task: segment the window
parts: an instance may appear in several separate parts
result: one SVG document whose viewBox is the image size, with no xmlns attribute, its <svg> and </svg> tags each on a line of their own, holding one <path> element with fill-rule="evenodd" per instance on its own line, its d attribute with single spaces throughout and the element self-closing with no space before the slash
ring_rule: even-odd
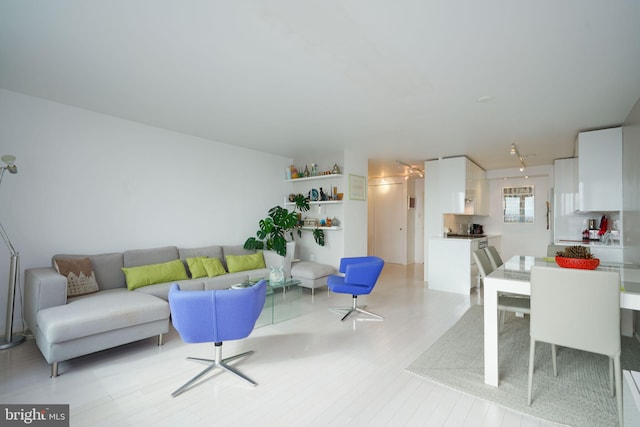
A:
<svg viewBox="0 0 640 427">
<path fill-rule="evenodd" d="M 505 223 L 534 223 L 534 186 L 529 186 L 527 187 L 509 187 L 503 188 L 503 197 L 504 219 Z"/>
</svg>

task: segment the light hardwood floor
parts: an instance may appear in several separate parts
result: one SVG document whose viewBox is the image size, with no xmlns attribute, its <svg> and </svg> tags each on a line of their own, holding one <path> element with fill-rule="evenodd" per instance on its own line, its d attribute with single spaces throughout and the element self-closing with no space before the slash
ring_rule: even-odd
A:
<svg viewBox="0 0 640 427">
<path fill-rule="evenodd" d="M 173 328 L 165 338 L 165 345 L 159 347 L 150 339 L 61 363 L 59 377 L 50 380 L 48 366 L 31 339 L 20 346 L 0 353 L 0 403 L 69 403 L 71 412 L 71 426 L 249 426 L 546 426 L 551 424 L 504 409 L 487 401 L 452 390 L 408 373 L 405 369 L 410 364 L 460 318 L 470 305 L 481 302 L 480 295 L 463 296 L 427 290 L 423 281 L 421 265 L 404 266 L 387 264 L 373 294 L 358 298 L 372 311 L 386 317 L 382 322 L 348 320 L 340 323 L 340 316 L 327 310 L 332 305 L 350 305 L 350 296 L 330 294 L 323 288 L 313 298 L 307 289 L 302 293 L 302 315 L 294 319 L 256 329 L 248 339 L 223 344 L 223 355 L 228 356 L 251 349 L 257 352 L 235 365 L 260 384 L 255 388 L 228 374 L 216 374 L 174 399 L 169 394 L 202 369 L 202 365 L 184 360 L 186 356 L 213 357 L 213 344 L 184 344 Z"/>
</svg>

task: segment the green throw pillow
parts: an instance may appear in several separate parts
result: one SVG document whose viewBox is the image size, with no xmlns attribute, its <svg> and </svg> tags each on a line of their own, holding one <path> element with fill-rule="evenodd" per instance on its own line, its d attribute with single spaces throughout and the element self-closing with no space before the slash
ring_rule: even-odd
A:
<svg viewBox="0 0 640 427">
<path fill-rule="evenodd" d="M 204 257 L 187 258 L 186 260 L 191 272 L 192 278 L 209 277 L 213 277 L 227 273 L 222 264 L 219 258 L 210 258 L 203 256 Z"/>
<path fill-rule="evenodd" d="M 146 265 L 135 267 L 121 268 L 125 275 L 128 289 L 133 290 L 145 286 L 154 284 L 189 279 L 185 267 L 181 260 L 174 260 L 169 262 L 157 264 Z"/>
<path fill-rule="evenodd" d="M 229 273 L 237 272 L 262 268 L 266 268 L 262 251 L 249 255 L 230 255 L 226 256 L 226 260 Z"/>
<path fill-rule="evenodd" d="M 187 258 L 186 261 L 192 277 L 194 279 L 207 276 L 207 272 L 201 260 L 207 258 L 203 256 L 201 257 Z"/>
<path fill-rule="evenodd" d="M 205 258 L 207 257 L 201 259 L 201 262 L 205 269 L 208 277 L 214 277 L 220 275 L 226 274 L 228 272 L 224 268 L 220 259 L 218 258 Z"/>
</svg>

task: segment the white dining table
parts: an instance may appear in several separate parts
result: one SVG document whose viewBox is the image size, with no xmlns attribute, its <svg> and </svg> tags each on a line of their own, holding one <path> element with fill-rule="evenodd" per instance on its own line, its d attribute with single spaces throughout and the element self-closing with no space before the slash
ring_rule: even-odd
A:
<svg viewBox="0 0 640 427">
<path fill-rule="evenodd" d="M 485 383 L 494 386 L 499 386 L 499 362 L 498 341 L 499 337 L 498 322 L 498 293 L 506 292 L 515 294 L 530 295 L 530 271 L 533 266 L 537 265 L 560 268 L 552 258 L 539 258 L 528 256 L 514 256 L 483 279 L 484 291 L 484 355 Z M 598 270 L 620 271 L 621 279 L 620 308 L 640 311 L 640 266 L 630 264 L 608 263 L 599 265 Z M 632 330 L 633 326 L 632 312 L 628 312 L 625 316 L 621 314 L 621 321 L 627 324 L 622 326 L 622 330 Z"/>
</svg>

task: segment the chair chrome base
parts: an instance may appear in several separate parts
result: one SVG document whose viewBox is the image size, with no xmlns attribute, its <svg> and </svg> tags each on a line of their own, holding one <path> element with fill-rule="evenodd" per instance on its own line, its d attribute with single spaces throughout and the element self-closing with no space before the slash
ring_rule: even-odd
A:
<svg viewBox="0 0 640 427">
<path fill-rule="evenodd" d="M 383 317 L 374 313 L 364 310 L 366 307 L 366 305 L 357 306 L 357 296 L 353 294 L 352 303 L 352 307 L 333 307 L 328 310 L 335 312 L 346 312 L 346 314 L 342 317 L 341 321 L 343 321 L 350 315 L 355 312 L 357 312 L 371 316 L 374 319 L 357 319 L 360 320 L 384 320 Z"/>
<path fill-rule="evenodd" d="M 199 379 L 206 374 L 215 368 L 219 368 L 232 374 L 240 378 L 254 386 L 254 387 L 258 385 L 257 383 L 233 367 L 226 363 L 254 353 L 254 351 L 249 351 L 223 359 L 222 358 L 222 343 L 215 343 L 215 359 L 208 359 L 191 357 L 187 357 L 188 360 L 209 364 L 210 365 L 194 377 L 171 394 L 172 397 L 176 397 L 187 389 Z"/>
</svg>

